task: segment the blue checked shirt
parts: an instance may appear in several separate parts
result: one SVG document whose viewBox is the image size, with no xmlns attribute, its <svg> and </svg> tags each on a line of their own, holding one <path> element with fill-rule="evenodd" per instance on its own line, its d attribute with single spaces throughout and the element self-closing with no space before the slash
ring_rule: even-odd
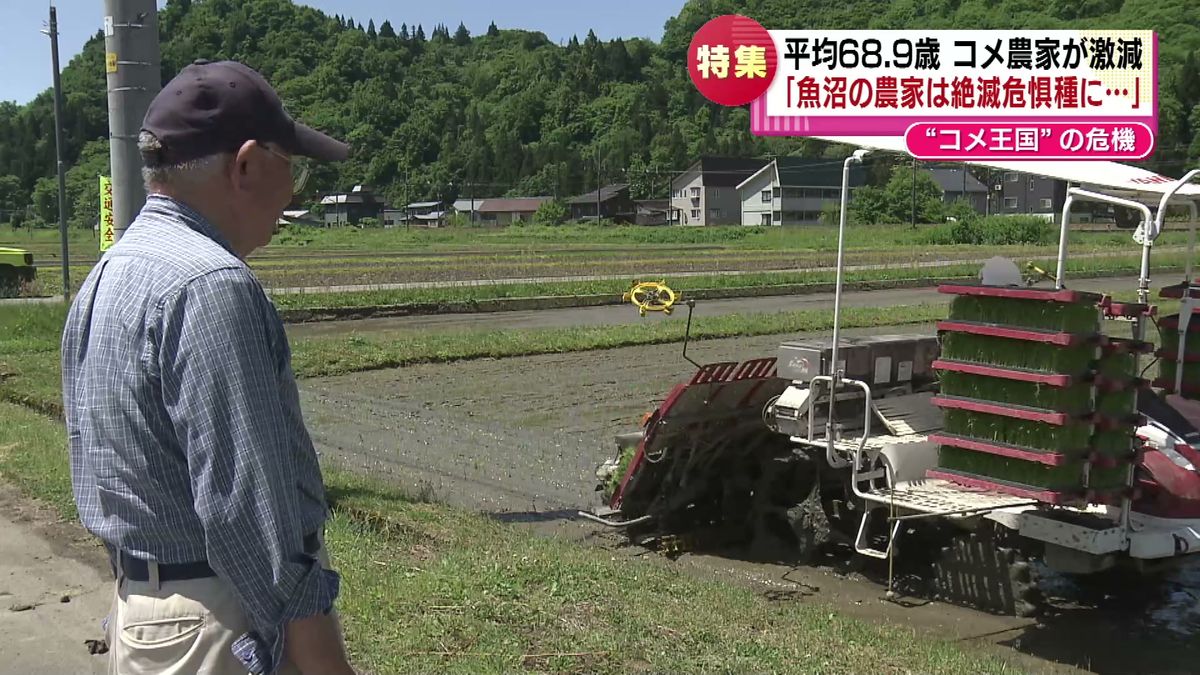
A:
<svg viewBox="0 0 1200 675">
<path fill-rule="evenodd" d="M 63 391 L 74 495 L 82 523 L 103 541 L 136 557 L 166 563 L 205 561 L 235 589 L 253 629 L 233 649 L 251 672 L 273 673 L 282 661 L 284 625 L 291 620 L 329 611 L 338 593 L 338 576 L 304 553 L 303 537 L 323 527 L 327 512 L 317 455 L 303 422 L 284 326 L 256 279 L 215 228 L 191 208 L 166 196 L 151 195 L 132 225 L 89 274 L 70 309 L 62 341 Z"/>
</svg>

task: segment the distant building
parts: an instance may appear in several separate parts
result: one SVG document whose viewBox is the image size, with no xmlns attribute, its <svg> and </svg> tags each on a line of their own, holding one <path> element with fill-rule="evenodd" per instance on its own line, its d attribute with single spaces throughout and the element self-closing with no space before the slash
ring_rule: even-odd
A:
<svg viewBox="0 0 1200 675">
<path fill-rule="evenodd" d="M 992 199 L 990 212 L 994 214 L 1029 214 L 1053 217 L 1059 216 L 1065 203 L 1067 186 L 1065 181 L 1019 172 L 994 172 L 992 176 Z"/>
<path fill-rule="evenodd" d="M 976 213 L 983 214 L 987 212 L 988 187 L 973 176 L 963 167 L 958 168 L 935 168 L 927 170 L 942 192 L 943 201 L 948 204 L 961 200 L 966 201 Z"/>
<path fill-rule="evenodd" d="M 823 208 L 836 207 L 840 205 L 842 177 L 842 161 L 793 157 L 780 157 L 769 162 L 737 186 L 740 198 L 740 222 L 744 225 L 795 225 L 820 223 Z M 865 183 L 865 172 L 860 164 L 851 167 L 850 182 L 851 192 Z"/>
<path fill-rule="evenodd" d="M 402 209 L 387 208 L 382 211 L 382 220 L 384 228 L 393 228 L 405 225 L 408 221 L 406 215 L 406 211 Z"/>
<path fill-rule="evenodd" d="M 471 220 L 473 212 L 478 220 L 478 211 L 484 201 L 483 197 L 474 199 L 459 199 L 454 201 L 451 206 L 452 210 L 457 214 L 464 216 L 466 219 Z"/>
<path fill-rule="evenodd" d="M 766 165 L 769 160 L 726 157 L 702 157 L 671 182 L 672 191 L 670 219 L 673 224 L 694 226 L 717 225 L 733 225 L 741 222 L 741 203 L 737 186 Z"/>
<path fill-rule="evenodd" d="M 366 185 L 356 185 L 350 192 L 327 195 L 321 199 L 320 203 L 324 211 L 325 226 L 356 225 L 364 218 L 380 218 L 383 208 L 383 202 L 371 192 Z"/>
<path fill-rule="evenodd" d="M 541 197 L 507 198 L 491 198 L 478 202 L 477 213 L 483 224 L 490 225 L 502 226 L 520 222 L 531 222 L 536 211 L 545 203 L 552 200 L 552 197 Z"/>
<path fill-rule="evenodd" d="M 292 225 L 297 225 L 321 227 L 325 225 L 324 221 L 311 213 L 311 211 L 304 209 L 290 209 L 283 211 L 281 216 L 277 221 L 277 225 L 283 226 Z"/>
<path fill-rule="evenodd" d="M 597 202 L 599 202 L 599 218 L 619 223 L 633 223 L 636 219 L 636 206 L 630 195 L 628 184 L 615 184 L 601 188 L 597 197 L 597 190 L 571 198 L 567 202 L 570 209 L 572 219 L 579 221 L 597 219 Z"/>
<path fill-rule="evenodd" d="M 665 199 L 648 199 L 646 200 L 635 200 L 636 210 L 636 225 L 668 225 L 670 221 L 671 200 Z"/>
<path fill-rule="evenodd" d="M 445 225 L 448 214 L 441 201 L 412 202 L 405 206 L 405 222 L 412 225 L 427 227 L 438 227 Z"/>
</svg>

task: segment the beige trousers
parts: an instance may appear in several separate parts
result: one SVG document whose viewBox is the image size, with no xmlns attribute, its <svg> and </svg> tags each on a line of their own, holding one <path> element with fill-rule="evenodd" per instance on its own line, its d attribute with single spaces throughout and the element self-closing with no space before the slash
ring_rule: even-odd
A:
<svg viewBox="0 0 1200 675">
<path fill-rule="evenodd" d="M 230 585 L 220 578 L 208 578 L 165 582 L 156 587 L 150 582 L 125 581 L 117 583 L 108 626 L 109 675 L 246 675 L 247 671 L 231 651 L 232 644 L 248 630 L 248 622 Z M 301 675 L 293 664 L 285 662 L 278 672 L 282 675 Z M 326 569 L 331 565 L 323 545 L 317 556 Z"/>
</svg>

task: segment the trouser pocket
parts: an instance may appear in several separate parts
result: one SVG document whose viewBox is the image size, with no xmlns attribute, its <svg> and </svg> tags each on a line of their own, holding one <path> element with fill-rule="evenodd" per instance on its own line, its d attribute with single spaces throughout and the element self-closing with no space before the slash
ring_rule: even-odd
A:
<svg viewBox="0 0 1200 675">
<path fill-rule="evenodd" d="M 194 673 L 197 650 L 203 650 L 202 638 L 206 624 L 205 615 L 190 607 L 173 612 L 162 605 L 170 603 L 155 603 L 155 611 L 149 612 L 150 616 L 134 616 L 139 612 L 128 612 L 119 626 L 113 628 L 120 645 L 109 654 L 117 665 L 116 671 L 122 675 Z"/>
</svg>

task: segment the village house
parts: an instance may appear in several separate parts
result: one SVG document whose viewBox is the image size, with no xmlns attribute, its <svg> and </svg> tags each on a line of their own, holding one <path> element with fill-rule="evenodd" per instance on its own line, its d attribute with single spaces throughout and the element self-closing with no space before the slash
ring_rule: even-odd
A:
<svg viewBox="0 0 1200 675">
<path fill-rule="evenodd" d="M 931 168 L 928 172 L 941 191 L 944 202 L 948 204 L 961 200 L 967 202 L 976 213 L 985 214 L 988 208 L 988 188 L 963 167 L 957 168 Z"/>
<path fill-rule="evenodd" d="M 842 161 L 793 157 L 780 157 L 772 160 L 737 186 L 740 198 L 741 225 L 798 225 L 819 223 L 823 208 L 840 206 L 842 175 Z M 855 188 L 862 186 L 865 181 L 865 172 L 861 164 L 851 167 L 850 179 L 851 199 Z"/>
<path fill-rule="evenodd" d="M 741 201 L 737 186 L 765 166 L 769 160 L 726 157 L 701 157 L 671 182 L 670 223 L 678 225 L 700 226 L 713 225 L 734 225 L 741 223 Z"/>
<path fill-rule="evenodd" d="M 480 220 L 487 225 L 506 226 L 514 223 L 531 222 L 535 213 L 545 203 L 553 199 L 547 196 L 540 197 L 504 198 L 490 198 L 480 202 L 477 210 Z"/>
<path fill-rule="evenodd" d="M 616 184 L 602 187 L 597 196 L 597 190 L 571 198 L 567 202 L 573 221 L 597 220 L 597 207 L 599 206 L 599 218 L 618 223 L 634 223 L 636 218 L 636 206 L 630 195 L 628 184 Z"/>
<path fill-rule="evenodd" d="M 384 207 L 383 203 L 366 185 L 356 185 L 350 192 L 326 195 L 319 201 L 324 213 L 324 221 L 326 226 L 358 225 L 362 219 L 367 218 L 379 219 Z"/>
</svg>

